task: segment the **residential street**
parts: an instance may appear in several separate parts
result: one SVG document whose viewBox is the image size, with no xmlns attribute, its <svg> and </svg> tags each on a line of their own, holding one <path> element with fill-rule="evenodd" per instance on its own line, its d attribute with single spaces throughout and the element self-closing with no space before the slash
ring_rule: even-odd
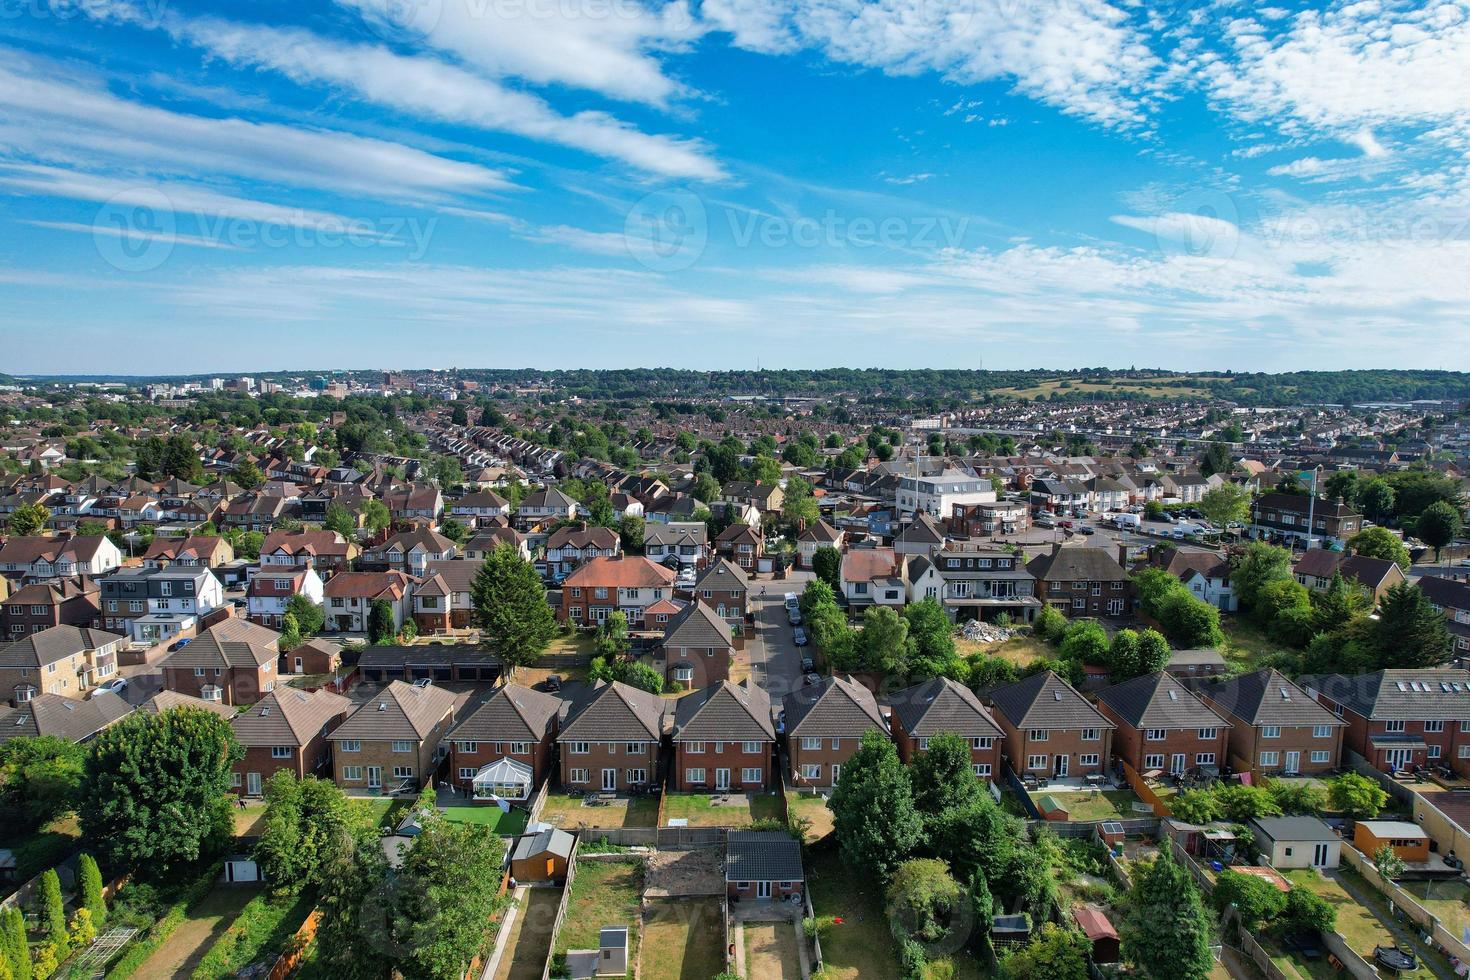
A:
<svg viewBox="0 0 1470 980">
<path fill-rule="evenodd" d="M 792 570 L 785 579 L 752 582 L 754 594 L 752 601 L 756 616 L 755 633 L 748 639 L 746 648 L 751 666 L 751 676 L 771 697 L 773 710 L 779 711 L 779 704 L 784 696 L 801 686 L 800 662 L 803 652 L 795 645 L 784 605 L 784 597 L 787 592 L 801 593 L 812 576 L 810 572 Z"/>
</svg>

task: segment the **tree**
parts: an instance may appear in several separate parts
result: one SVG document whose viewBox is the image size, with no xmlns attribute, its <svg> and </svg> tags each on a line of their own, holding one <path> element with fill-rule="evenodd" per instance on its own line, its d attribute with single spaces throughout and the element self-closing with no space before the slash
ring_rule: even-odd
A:
<svg viewBox="0 0 1470 980">
<path fill-rule="evenodd" d="M 829 804 L 834 816 L 834 827 L 844 859 L 862 872 L 886 883 L 898 866 L 917 846 L 921 832 L 921 821 L 913 801 L 909 779 L 892 742 L 881 733 L 868 731 L 863 736 L 858 749 L 843 767 Z"/>
<path fill-rule="evenodd" d="M 95 859 L 89 853 L 79 855 L 77 871 L 78 901 L 82 907 L 90 911 L 94 922 L 100 924 L 106 916 L 106 904 L 104 896 L 104 887 L 100 870 Z"/>
<path fill-rule="evenodd" d="M 1046 604 L 1038 613 L 1032 625 L 1033 634 L 1044 641 L 1051 642 L 1059 642 L 1067 625 L 1065 616 L 1054 605 Z"/>
<path fill-rule="evenodd" d="M 42 532 L 50 518 L 50 511 L 41 503 L 21 504 L 11 513 L 7 521 L 7 528 L 13 536 L 33 536 Z"/>
<path fill-rule="evenodd" d="M 1160 618 L 1166 636 L 1171 643 L 1187 649 L 1213 648 L 1223 642 L 1224 636 L 1220 623 L 1218 608 L 1196 597 L 1181 584 L 1179 588 L 1171 592 L 1164 602 Z"/>
<path fill-rule="evenodd" d="M 1292 558 L 1289 551 L 1260 541 L 1253 541 L 1231 556 L 1231 581 L 1240 602 L 1245 608 L 1254 608 L 1262 592 L 1270 583 L 1283 580 L 1291 580 Z"/>
<path fill-rule="evenodd" d="M 351 843 L 341 847 L 330 859 L 322 875 L 323 883 L 318 893 L 318 908 L 321 913 L 316 939 L 319 959 L 324 975 L 351 980 L 380 980 L 390 969 L 389 955 L 395 948 L 391 934 L 393 894 L 389 881 L 386 859 L 377 829 L 360 828 Z"/>
<path fill-rule="evenodd" d="M 1409 552 L 1401 539 L 1386 528 L 1379 526 L 1363 529 L 1347 542 L 1347 549 L 1354 554 L 1396 562 L 1404 572 L 1408 572 L 1411 562 Z"/>
<path fill-rule="evenodd" d="M 1106 661 L 1111 681 L 1115 683 L 1130 679 L 1141 675 L 1138 651 L 1139 638 L 1137 632 L 1131 629 L 1121 629 L 1114 635 L 1110 644 Z"/>
<path fill-rule="evenodd" d="M 1254 818 L 1280 815 L 1281 810 L 1269 792 L 1264 787 L 1242 784 L 1230 784 L 1215 789 L 1215 796 L 1223 817 L 1234 823 L 1245 823 Z"/>
<path fill-rule="evenodd" d="M 330 866 L 332 859 L 349 840 L 352 829 L 352 815 L 346 795 L 332 782 L 310 777 L 299 779 L 291 771 L 279 770 L 269 779 L 265 793 L 266 807 L 261 835 L 252 854 L 266 877 L 276 888 L 296 891 L 321 884 L 323 871 Z"/>
<path fill-rule="evenodd" d="M 815 522 L 819 516 L 819 509 L 810 483 L 801 477 L 793 476 L 787 482 L 784 493 L 782 507 L 782 516 L 785 522 L 793 528 Z"/>
<path fill-rule="evenodd" d="M 1172 651 L 1166 638 L 1156 630 L 1146 629 L 1139 633 L 1138 644 L 1138 668 L 1141 675 L 1156 673 L 1165 669 L 1172 657 Z"/>
<path fill-rule="evenodd" d="M 52 736 L 14 738 L 0 745 L 0 819 L 0 824 L 20 830 L 34 829 L 74 808 L 82 778 L 85 749 L 78 744 Z"/>
<path fill-rule="evenodd" d="M 1373 854 L 1374 865 L 1379 874 L 1387 881 L 1395 881 L 1403 875 L 1406 869 L 1403 861 L 1396 853 L 1390 843 L 1383 843 Z"/>
<path fill-rule="evenodd" d="M 63 899 L 58 873 L 52 867 L 42 874 L 40 884 L 41 921 L 49 941 L 64 950 L 67 945 L 67 926 Z"/>
<path fill-rule="evenodd" d="M 348 541 L 354 540 L 358 530 L 357 518 L 346 507 L 339 503 L 331 502 L 327 508 L 323 525 L 324 529 L 334 531 Z"/>
<path fill-rule="evenodd" d="M 836 592 L 841 588 L 840 577 L 841 555 L 835 548 L 828 546 L 823 546 L 816 549 L 812 558 L 812 568 L 816 579 L 826 583 Z"/>
<path fill-rule="evenodd" d="M 1214 792 L 1208 789 L 1201 788 L 1181 791 L 1170 803 L 1170 810 L 1175 817 L 1191 824 L 1204 825 L 1219 819 L 1221 815 L 1219 803 Z"/>
<path fill-rule="evenodd" d="M 1273 780 L 1266 784 L 1266 788 L 1278 809 L 1285 815 L 1316 815 L 1325 810 L 1328 801 L 1327 790 L 1312 783 L 1288 782 L 1280 780 Z"/>
<path fill-rule="evenodd" d="M 1328 799 L 1331 809 L 1355 820 L 1370 820 L 1376 818 L 1390 796 L 1376 782 L 1355 772 L 1348 772 L 1327 780 Z"/>
<path fill-rule="evenodd" d="M 1379 617 L 1373 634 L 1379 654 L 1379 667 L 1396 668 L 1424 668 L 1437 666 L 1448 662 L 1452 651 L 1452 642 L 1443 613 L 1439 611 L 1417 585 L 1405 582 L 1389 587 L 1379 605 Z"/>
<path fill-rule="evenodd" d="M 1335 931 L 1337 914 L 1334 906 L 1307 888 L 1293 888 L 1286 896 L 1284 916 L 1289 928 L 1294 931 L 1314 930 L 1320 933 Z"/>
<path fill-rule="evenodd" d="M 928 597 L 905 607 L 903 615 L 908 625 L 908 634 L 913 652 L 910 667 L 911 675 L 916 678 L 932 677 L 943 673 L 956 656 L 954 637 L 949 619 L 935 598 Z"/>
<path fill-rule="evenodd" d="M 857 639 L 863 665 L 866 669 L 885 674 L 907 674 L 912 650 L 908 635 L 909 623 L 890 606 L 871 606 L 864 611 L 862 628 Z"/>
<path fill-rule="evenodd" d="M 468 426 L 468 414 L 465 408 L 462 404 L 455 404 L 451 411 L 451 416 L 450 420 L 452 425 L 463 427 Z"/>
<path fill-rule="evenodd" d="M 374 533 L 380 532 L 388 528 L 391 524 L 391 514 L 386 505 L 377 500 L 366 500 L 361 507 L 360 512 L 365 526 Z"/>
<path fill-rule="evenodd" d="M 278 647 L 283 652 L 289 652 L 301 644 L 302 638 L 299 624 L 294 614 L 288 611 L 282 616 L 280 635 L 278 641 Z"/>
<path fill-rule="evenodd" d="M 931 858 L 917 858 L 905 861 L 897 867 L 886 889 L 886 910 L 895 939 L 911 938 L 923 943 L 935 943 L 945 938 L 951 928 L 951 920 L 960 909 L 966 895 L 943 861 Z"/>
<path fill-rule="evenodd" d="M 469 533 L 468 529 L 465 524 L 453 518 L 446 517 L 440 521 L 438 530 L 445 537 L 457 544 L 463 544 Z"/>
<path fill-rule="evenodd" d="M 1214 967 L 1210 946 L 1210 922 L 1189 872 L 1165 851 L 1139 875 L 1130 894 L 1122 931 L 1122 957 L 1152 980 L 1207 980 Z"/>
<path fill-rule="evenodd" d="M 1225 483 L 1204 493 L 1199 502 L 1199 510 L 1209 520 L 1221 528 L 1231 523 L 1242 523 L 1249 518 L 1251 499 L 1251 491 L 1246 486 L 1230 483 Z"/>
<path fill-rule="evenodd" d="M 1355 470 L 1341 470 L 1334 473 L 1325 481 L 1324 487 L 1327 498 L 1336 500 L 1349 507 L 1356 507 L 1365 482 L 1361 478 L 1361 474 Z"/>
<path fill-rule="evenodd" d="M 1365 590 L 1359 586 L 1347 582 L 1340 574 L 1335 572 L 1326 590 L 1312 593 L 1310 598 L 1312 630 L 1318 633 L 1333 632 L 1368 611 L 1370 601 Z"/>
<path fill-rule="evenodd" d="M 481 643 L 497 655 L 511 674 L 516 667 L 534 664 L 556 633 L 556 622 L 539 576 L 530 562 L 526 561 L 507 543 L 500 543 L 488 556 L 472 581 L 470 589 L 474 621 L 481 631 Z"/>
<path fill-rule="evenodd" d="M 372 601 L 369 611 L 368 630 L 369 639 L 372 644 L 382 644 L 391 642 L 397 633 L 397 628 L 392 604 L 386 599 L 379 598 Z"/>
<path fill-rule="evenodd" d="M 1265 924 L 1273 922 L 1284 910 L 1287 896 L 1273 884 L 1257 876 L 1243 874 L 1232 869 L 1227 869 L 1217 877 L 1211 899 L 1221 913 L 1232 906 L 1238 911 L 1241 925 L 1248 930 L 1257 931 Z"/>
<path fill-rule="evenodd" d="M 1200 457 L 1200 471 L 1202 475 L 1209 476 L 1219 473 L 1229 474 L 1234 471 L 1235 465 L 1228 446 L 1219 442 L 1212 442 Z"/>
<path fill-rule="evenodd" d="M 31 980 L 31 963 L 28 949 L 24 914 L 19 907 L 2 907 L 0 911 L 0 948 L 8 964 L 11 975 L 17 980 Z"/>
<path fill-rule="evenodd" d="M 135 712 L 100 733 L 88 748 L 78 812 L 85 838 L 97 844 L 109 866 L 135 872 L 160 873 L 181 863 L 196 861 L 230 837 L 233 822 L 225 795 L 231 788 L 231 767 L 243 754 L 227 720 L 202 709 L 181 707 L 159 714 Z"/>
<path fill-rule="evenodd" d="M 621 610 L 613 612 L 597 629 L 594 640 L 594 648 L 600 656 L 609 659 L 623 656 L 627 651 L 629 643 L 629 633 L 626 615 Z"/>
<path fill-rule="evenodd" d="M 1435 548 L 1435 560 L 1439 561 L 1442 547 L 1452 543 L 1461 530 L 1461 519 L 1459 511 L 1448 502 L 1441 500 L 1430 504 L 1420 515 L 1415 524 L 1415 535 L 1427 544 Z"/>
<path fill-rule="evenodd" d="M 644 549 L 645 543 L 646 522 L 644 517 L 634 514 L 625 514 L 618 520 L 618 529 L 621 546 L 626 553 L 635 554 L 641 553 Z"/>
<path fill-rule="evenodd" d="M 324 613 L 323 608 L 315 603 L 307 596 L 303 594 L 296 594 L 289 599 L 286 605 L 286 612 L 295 616 L 300 633 L 303 637 L 315 635 L 320 632 L 324 625 Z"/>
<path fill-rule="evenodd" d="M 248 460 L 244 460 L 234 466 L 230 472 L 230 479 L 246 491 L 258 488 L 264 481 L 264 477 L 260 469 L 255 463 Z"/>
<path fill-rule="evenodd" d="M 1397 494 L 1393 486 L 1384 480 L 1375 478 L 1367 481 L 1359 488 L 1358 502 L 1365 516 L 1376 523 L 1381 524 L 1392 519 L 1397 508 Z"/>
<path fill-rule="evenodd" d="M 1085 936 L 1077 930 L 1060 926 L 1053 922 L 1045 922 L 1027 945 L 1005 956 L 1001 961 L 1002 975 L 1009 980 L 1085 980 L 1089 975 L 1087 965 L 1091 947 Z"/>
<path fill-rule="evenodd" d="M 1084 664 L 1101 664 L 1106 662 L 1109 649 L 1109 643 L 1106 632 L 1096 620 L 1075 620 L 1068 624 L 1064 631 L 1060 645 L 1060 653 L 1062 658 Z"/>
<path fill-rule="evenodd" d="M 707 504 L 719 498 L 721 490 L 721 482 L 714 474 L 707 472 L 700 472 L 695 478 L 691 491 L 692 495 L 701 502 Z"/>
<path fill-rule="evenodd" d="M 974 773 L 970 745 L 966 738 L 951 732 L 941 732 L 929 738 L 929 748 L 916 756 L 910 767 L 910 778 L 914 805 L 921 815 L 938 814 L 950 808 L 967 806 L 984 791 Z"/>
</svg>

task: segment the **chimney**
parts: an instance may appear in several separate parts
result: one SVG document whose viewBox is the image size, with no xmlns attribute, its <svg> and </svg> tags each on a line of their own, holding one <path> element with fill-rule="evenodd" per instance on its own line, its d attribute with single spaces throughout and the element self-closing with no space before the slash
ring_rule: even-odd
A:
<svg viewBox="0 0 1470 980">
<path fill-rule="evenodd" d="M 1126 569 L 1128 566 L 1127 544 L 1121 541 L 1117 545 L 1117 560 L 1120 565 Z"/>
</svg>

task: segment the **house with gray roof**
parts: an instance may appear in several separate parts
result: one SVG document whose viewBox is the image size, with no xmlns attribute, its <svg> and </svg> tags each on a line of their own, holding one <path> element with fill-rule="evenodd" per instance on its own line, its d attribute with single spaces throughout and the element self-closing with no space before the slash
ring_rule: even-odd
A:
<svg viewBox="0 0 1470 980">
<path fill-rule="evenodd" d="M 1017 775 L 1050 778 L 1071 778 L 1107 773 L 1110 761 L 1112 735 L 1116 726 L 1091 703 L 1054 672 L 1047 670 L 991 691 L 987 699 L 993 710 L 993 716 L 1005 734 L 1004 755 Z"/>
<path fill-rule="evenodd" d="M 717 684 L 728 679 L 735 654 L 736 644 L 729 623 L 704 602 L 692 602 L 674 615 L 665 628 L 663 643 L 654 651 L 653 666 L 662 673 L 671 687 L 685 690 Z"/>
<path fill-rule="evenodd" d="M 969 688 L 949 678 L 937 677 L 893 694 L 885 702 L 889 708 L 891 732 L 901 759 L 907 764 L 927 750 L 931 738 L 942 733 L 954 734 L 964 738 L 969 745 L 973 772 L 979 778 L 994 782 L 999 777 L 999 759 L 1004 733 L 989 711 Z"/>
<path fill-rule="evenodd" d="M 1261 855 L 1270 867 L 1281 870 L 1312 868 L 1337 868 L 1340 862 L 1342 839 L 1336 831 L 1318 816 L 1254 817 L 1250 822 L 1250 828 L 1261 850 Z"/>
<path fill-rule="evenodd" d="M 799 842 L 783 831 L 731 831 L 726 838 L 725 874 L 728 898 L 733 901 L 799 901 L 804 892 L 804 873 Z"/>
<path fill-rule="evenodd" d="M 1424 766 L 1441 766 L 1463 776 L 1470 775 L 1470 672 L 1456 667 L 1419 669 L 1386 669 L 1355 676 L 1332 674 L 1300 677 L 1297 684 L 1346 724 L 1343 737 L 1345 747 L 1359 754 L 1383 772 L 1392 773 Z"/>
<path fill-rule="evenodd" d="M 1200 692 L 1206 704 L 1230 723 L 1229 748 L 1231 767 L 1237 771 L 1250 771 L 1258 775 L 1321 774 L 1336 769 L 1341 763 L 1341 746 L 1346 722 L 1276 670 L 1269 668 L 1201 688 Z"/>
<path fill-rule="evenodd" d="M 332 747 L 334 779 L 346 791 L 372 792 L 424 785 L 437 767 L 448 747 L 440 745 L 454 722 L 460 700 L 454 693 L 425 681 L 412 684 L 395 680 L 361 705 L 327 735 Z"/>
<path fill-rule="evenodd" d="M 1039 597 L 1071 618 L 1090 617 L 1118 620 L 1130 617 L 1128 572 L 1111 552 L 1100 547 L 1055 544 L 1050 552 L 1037 556 L 1028 563 L 1027 568 L 1035 579 Z"/>
<path fill-rule="evenodd" d="M 456 784 L 469 790 L 484 767 L 508 758 L 529 768 L 532 790 L 549 774 L 560 716 L 566 707 L 566 702 L 558 696 L 515 683 L 508 683 L 495 689 L 481 705 L 463 716 L 449 733 L 451 749 L 451 769 Z"/>
<path fill-rule="evenodd" d="M 748 680 L 738 685 L 725 679 L 681 698 L 676 706 L 674 728 L 674 780 L 677 788 L 686 791 L 716 790 L 759 791 L 771 787 L 774 767 L 773 753 L 776 737 L 768 693 Z"/>
<path fill-rule="evenodd" d="M 836 786 L 842 765 L 856 752 L 865 733 L 873 731 L 889 738 L 889 726 L 874 696 L 866 687 L 849 677 L 831 676 L 786 695 L 783 701 L 783 716 L 793 780 L 798 787 L 829 788 Z"/>
<path fill-rule="evenodd" d="M 230 705 L 253 704 L 275 687 L 280 635 L 271 629 L 237 618 L 229 618 L 216 624 L 160 661 L 166 689 Z"/>
<path fill-rule="evenodd" d="M 353 706 L 348 699 L 325 689 L 312 692 L 284 686 L 268 694 L 257 703 L 231 719 L 231 727 L 245 752 L 233 768 L 232 779 L 237 790 L 251 796 L 261 795 L 264 786 L 277 771 L 287 771 L 299 779 L 311 774 L 323 774 L 330 764 L 330 744 L 326 737 L 347 715 Z"/>
<path fill-rule="evenodd" d="M 661 741 L 673 708 L 672 703 L 640 689 L 615 681 L 597 683 L 574 703 L 556 738 L 560 750 L 561 780 L 565 786 L 592 791 L 622 792 L 658 781 Z"/>
<path fill-rule="evenodd" d="M 1137 772 L 1165 771 L 1174 775 L 1200 771 L 1218 771 L 1225 761 L 1230 724 L 1218 715 L 1169 672 L 1159 672 L 1134 678 L 1101 690 L 1096 697 L 1099 711 L 1117 726 L 1113 742 L 1114 754 Z"/>
<path fill-rule="evenodd" d="M 17 705 L 41 693 L 79 697 L 115 675 L 117 670 L 117 654 L 126 642 L 126 637 L 105 631 L 67 625 L 58 625 L 30 634 L 0 648 L 0 695 Z"/>
<path fill-rule="evenodd" d="M 133 707 L 117 695 L 106 692 L 81 700 L 57 694 L 44 693 L 14 706 L 0 707 L 0 744 L 19 737 L 53 736 L 69 742 L 84 743 L 131 712 Z"/>
</svg>

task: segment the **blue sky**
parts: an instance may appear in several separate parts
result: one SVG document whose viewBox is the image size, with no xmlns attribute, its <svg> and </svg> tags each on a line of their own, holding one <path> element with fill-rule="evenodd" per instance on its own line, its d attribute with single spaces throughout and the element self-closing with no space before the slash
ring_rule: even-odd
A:
<svg viewBox="0 0 1470 980">
<path fill-rule="evenodd" d="M 557 366 L 1159 366 L 1183 369 L 1285 369 L 1395 366 L 1470 369 L 1470 185 L 1470 3 L 1212 4 L 1069 0 L 704 0 L 330 0 L 220 4 L 174 0 L 0 0 L 0 371 L 148 373 L 336 367 Z"/>
</svg>

